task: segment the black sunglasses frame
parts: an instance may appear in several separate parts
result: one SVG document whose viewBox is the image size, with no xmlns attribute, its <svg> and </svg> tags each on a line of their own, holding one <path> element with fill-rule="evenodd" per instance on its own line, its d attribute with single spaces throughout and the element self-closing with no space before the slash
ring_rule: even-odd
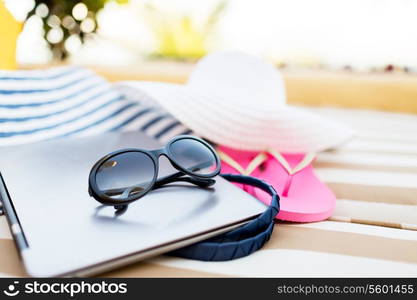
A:
<svg viewBox="0 0 417 300">
<path fill-rule="evenodd" d="M 148 150 L 137 148 L 127 148 L 115 151 L 103 157 L 95 163 L 90 172 L 89 177 L 89 194 L 99 202 L 105 205 L 110 205 L 115 206 L 116 209 L 124 208 L 129 204 L 139 199 L 144 196 L 150 191 L 169 183 L 181 181 L 192 183 L 201 187 L 207 187 L 212 185 L 216 182 L 212 178 L 220 174 L 221 164 L 220 158 L 212 146 L 203 140 L 193 136 L 185 135 L 180 135 L 171 139 L 163 148 L 154 150 Z M 98 170 L 104 162 L 116 156 L 128 152 L 138 152 L 146 155 L 152 160 L 154 167 L 154 175 L 152 180 L 147 188 L 139 194 L 130 196 L 122 200 L 116 200 L 102 192 L 98 187 L 96 180 L 96 175 Z M 209 174 L 196 174 L 186 169 L 176 162 L 171 150 L 172 144 L 183 139 L 187 139 L 196 141 L 200 143 L 211 151 L 216 163 L 216 169 Z M 158 179 L 159 163 L 159 158 L 164 155 L 178 172 Z M 187 175 L 190 177 L 183 177 Z"/>
</svg>

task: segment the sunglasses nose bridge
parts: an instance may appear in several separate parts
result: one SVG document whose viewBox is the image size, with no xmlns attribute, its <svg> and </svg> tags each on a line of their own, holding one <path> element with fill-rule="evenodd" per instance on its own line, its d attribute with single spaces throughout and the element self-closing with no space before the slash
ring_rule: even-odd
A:
<svg viewBox="0 0 417 300">
<path fill-rule="evenodd" d="M 165 150 L 166 149 L 160 149 L 156 150 L 150 151 L 153 156 L 158 160 L 160 157 L 161 156 L 168 156 Z"/>
</svg>

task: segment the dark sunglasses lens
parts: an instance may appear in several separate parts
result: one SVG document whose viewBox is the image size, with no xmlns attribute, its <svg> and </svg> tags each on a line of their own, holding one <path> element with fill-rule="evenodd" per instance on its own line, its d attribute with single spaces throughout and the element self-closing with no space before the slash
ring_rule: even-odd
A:
<svg viewBox="0 0 417 300">
<path fill-rule="evenodd" d="M 170 147 L 170 150 L 172 158 L 178 165 L 185 169 L 194 174 L 203 175 L 209 175 L 214 173 L 217 168 L 217 162 L 216 158 L 214 154 L 207 146 L 200 142 L 194 139 L 184 138 L 185 139 L 180 139 L 172 143 Z"/>
<path fill-rule="evenodd" d="M 155 171 L 154 163 L 150 156 L 144 153 L 138 152 L 126 152 L 112 157 L 102 163 L 97 170 L 96 175 L 96 181 L 98 188 L 101 192 L 115 200 L 123 201 L 130 197 L 142 195 L 149 187 L 152 184 Z"/>
</svg>

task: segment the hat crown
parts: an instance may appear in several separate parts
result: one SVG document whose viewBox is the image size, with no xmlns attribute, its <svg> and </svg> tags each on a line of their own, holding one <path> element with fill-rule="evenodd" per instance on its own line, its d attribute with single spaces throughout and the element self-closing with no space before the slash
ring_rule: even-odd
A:
<svg viewBox="0 0 417 300">
<path fill-rule="evenodd" d="M 220 95 L 228 101 L 237 103 L 247 106 L 256 106 L 277 107 L 285 105 L 286 99 L 284 83 L 281 75 L 277 69 L 272 65 L 256 57 L 239 52 L 219 52 L 207 56 L 199 61 L 188 81 L 188 86 L 201 92 L 206 91 Z"/>
</svg>

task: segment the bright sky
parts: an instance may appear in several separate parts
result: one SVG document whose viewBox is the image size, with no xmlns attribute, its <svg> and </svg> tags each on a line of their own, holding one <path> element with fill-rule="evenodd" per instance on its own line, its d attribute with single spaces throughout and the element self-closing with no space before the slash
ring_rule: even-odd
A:
<svg viewBox="0 0 417 300">
<path fill-rule="evenodd" d="M 237 49 L 264 56 L 276 62 L 284 62 L 296 64 L 313 64 L 320 62 L 333 67 L 340 67 L 348 64 L 360 69 L 390 64 L 417 68 L 417 1 L 410 0 L 229 0 L 229 4 L 219 24 L 211 45 L 210 50 L 229 49 Z M 192 0 L 132 0 L 127 6 L 118 6 L 114 3 L 109 3 L 99 17 L 100 38 L 77 53 L 73 60 L 80 62 L 123 64 L 129 64 L 139 59 L 141 53 L 149 53 L 154 43 L 152 35 L 143 19 L 143 3 L 148 2 L 162 10 L 175 13 L 191 15 L 197 21 L 202 20 L 219 0 L 196 1 Z M 45 50 L 40 38 L 41 29 L 38 21 L 32 20 L 19 41 L 18 59 L 22 62 L 36 62 L 41 63 L 49 59 L 49 54 Z M 14 3 L 14 11 L 23 11 L 24 3 L 33 0 L 6 0 Z M 96 52 L 100 51 L 101 55 L 97 57 Z"/>
</svg>

